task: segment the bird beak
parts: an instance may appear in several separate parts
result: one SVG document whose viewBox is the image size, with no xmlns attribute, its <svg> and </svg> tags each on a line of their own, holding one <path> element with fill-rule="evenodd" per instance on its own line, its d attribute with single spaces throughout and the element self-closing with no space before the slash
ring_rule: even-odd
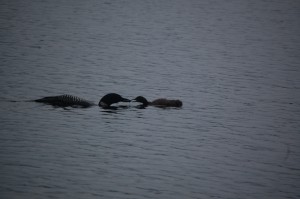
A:
<svg viewBox="0 0 300 199">
<path fill-rule="evenodd" d="M 131 100 L 124 98 L 122 98 L 122 102 L 131 102 Z"/>
</svg>

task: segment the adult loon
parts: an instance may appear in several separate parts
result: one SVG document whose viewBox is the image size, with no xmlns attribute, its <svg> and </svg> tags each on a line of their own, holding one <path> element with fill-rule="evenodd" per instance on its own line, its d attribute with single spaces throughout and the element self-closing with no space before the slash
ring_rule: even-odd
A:
<svg viewBox="0 0 300 199">
<path fill-rule="evenodd" d="M 67 106 L 76 107 L 80 107 L 87 108 L 85 107 L 95 106 L 96 104 L 92 102 L 75 96 L 69 95 L 61 95 L 57 96 L 53 96 L 45 97 L 40 99 L 34 100 L 36 102 L 48 104 L 55 106 L 64 107 L 69 107 Z M 130 102 L 131 100 L 124 98 L 120 95 L 115 93 L 109 93 L 101 98 L 98 104 L 98 106 L 105 108 L 109 108 L 112 104 L 120 102 Z"/>
<path fill-rule="evenodd" d="M 145 107 L 149 105 L 160 107 L 181 107 L 182 105 L 182 101 L 178 100 L 171 100 L 163 98 L 160 98 L 155 100 L 151 102 L 150 102 L 145 98 L 143 96 L 139 96 L 132 100 L 134 101 L 142 103 L 142 107 Z"/>
</svg>

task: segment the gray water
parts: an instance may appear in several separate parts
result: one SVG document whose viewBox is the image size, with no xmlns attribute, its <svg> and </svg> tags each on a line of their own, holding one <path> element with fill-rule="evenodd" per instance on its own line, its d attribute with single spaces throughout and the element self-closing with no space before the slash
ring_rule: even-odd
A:
<svg viewBox="0 0 300 199">
<path fill-rule="evenodd" d="M 300 33 L 300 1 L 262 0 L 248 1 L 242 0 L 219 1 L 215 0 L 113 1 L 81 0 L 67 1 L 29 1 L 8 0 L 0 2 L 0 111 L 0 198 L 173 198 L 300 198 Z M 134 103 L 127 103 L 128 109 L 105 110 L 96 106 L 87 109 L 73 108 L 60 108 L 26 101 L 52 95 L 71 94 L 97 103 L 102 96 L 113 91 L 131 99 L 141 94 L 150 100 L 162 97 L 183 100 L 183 107 L 163 109 L 152 107 L 137 109 Z"/>
</svg>

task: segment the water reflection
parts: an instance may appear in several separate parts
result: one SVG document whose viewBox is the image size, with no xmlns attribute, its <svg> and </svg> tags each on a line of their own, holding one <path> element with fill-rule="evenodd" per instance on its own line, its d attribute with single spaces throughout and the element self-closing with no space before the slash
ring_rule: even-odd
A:
<svg viewBox="0 0 300 199">
<path fill-rule="evenodd" d="M 99 107 L 101 110 L 101 112 L 112 113 L 117 113 L 124 110 L 131 108 L 131 106 L 129 105 L 124 105 L 114 106 L 112 105 L 108 107 Z"/>
</svg>

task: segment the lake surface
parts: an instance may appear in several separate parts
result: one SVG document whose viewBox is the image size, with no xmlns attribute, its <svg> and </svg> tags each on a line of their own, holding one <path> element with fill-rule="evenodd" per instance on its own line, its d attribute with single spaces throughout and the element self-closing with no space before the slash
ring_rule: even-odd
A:
<svg viewBox="0 0 300 199">
<path fill-rule="evenodd" d="M 146 198 L 250 198 L 300 198 L 300 19 L 300 1 L 260 0 L 249 1 L 243 0 L 218 1 L 214 0 L 115 1 L 81 0 L 67 1 L 28 1 L 9 0 L 0 2 L 0 110 L 0 198 Z M 163 109 L 152 107 L 137 109 L 134 103 L 125 103 L 130 107 L 113 110 L 105 110 L 96 106 L 89 108 L 59 108 L 27 101 L 47 96 L 72 94 L 98 103 L 100 98 L 111 91 L 131 99 L 141 94 L 150 100 L 162 97 L 183 100 L 183 107 Z"/>
</svg>

